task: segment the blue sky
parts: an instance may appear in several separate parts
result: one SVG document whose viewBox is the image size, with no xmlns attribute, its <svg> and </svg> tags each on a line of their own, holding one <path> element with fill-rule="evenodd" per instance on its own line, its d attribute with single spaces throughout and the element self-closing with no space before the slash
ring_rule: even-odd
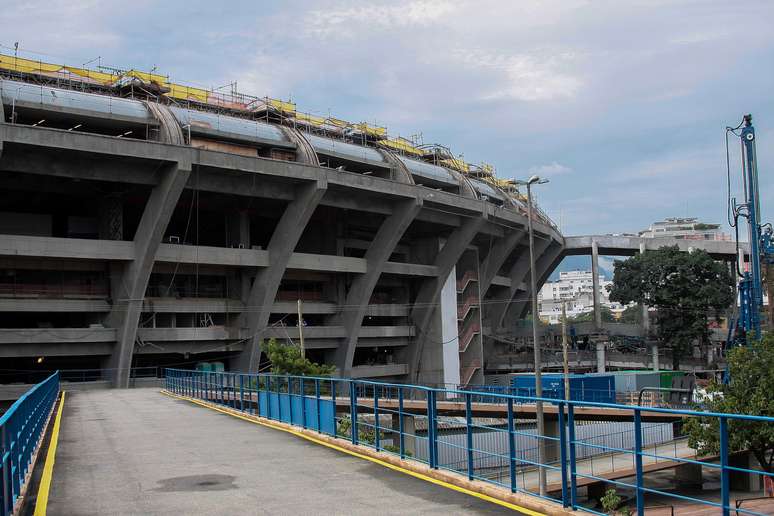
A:
<svg viewBox="0 0 774 516">
<path fill-rule="evenodd" d="M 17 40 L 24 56 L 79 65 L 100 56 L 103 64 L 148 70 L 154 67 L 178 82 L 217 87 L 235 80 L 243 92 L 292 99 L 305 111 L 385 124 L 393 135 L 422 135 L 424 143 L 443 143 L 472 162 L 486 161 L 495 165 L 501 177 L 524 177 L 538 172 L 552 181 L 541 187 L 537 198 L 566 234 L 634 232 L 663 217 L 690 215 L 721 223 L 725 218 L 725 173 L 724 126 L 738 123 L 743 113 L 752 112 L 757 123 L 764 216 L 769 221 L 774 213 L 774 185 L 768 172 L 774 167 L 774 2 L 751 0 L 743 3 L 704 1 L 448 1 L 444 0 L 231 2 L 165 1 L 30 1 L 7 4 L 0 13 L 0 44 L 11 47 Z"/>
</svg>

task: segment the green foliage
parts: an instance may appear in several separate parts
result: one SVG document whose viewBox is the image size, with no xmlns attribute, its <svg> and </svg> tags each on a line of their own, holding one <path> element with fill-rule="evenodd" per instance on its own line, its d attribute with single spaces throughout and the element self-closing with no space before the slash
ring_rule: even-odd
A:
<svg viewBox="0 0 774 516">
<path fill-rule="evenodd" d="M 272 372 L 276 374 L 282 374 L 302 376 L 329 376 L 334 373 L 335 369 L 333 366 L 322 364 L 317 364 L 302 356 L 300 349 L 294 346 L 280 344 L 276 339 L 271 338 L 264 349 L 272 365 Z"/>
<path fill-rule="evenodd" d="M 642 307 L 639 305 L 635 305 L 625 308 L 622 313 L 620 317 L 619 322 L 623 323 L 632 324 L 640 324 L 642 321 Z"/>
<path fill-rule="evenodd" d="M 373 428 L 369 426 L 358 425 L 358 442 L 373 445 L 375 444 L 375 433 Z M 350 438 L 352 423 L 350 418 L 345 416 L 341 418 L 337 427 L 337 436 L 341 437 Z M 400 453 L 400 447 L 390 444 L 380 446 L 382 450 L 394 453 Z M 404 451 L 404 455 L 411 458 L 412 454 L 408 451 Z M 384 432 L 380 432 L 380 439 L 383 439 L 385 436 Z"/>
<path fill-rule="evenodd" d="M 707 390 L 708 395 L 703 403 L 705 410 L 724 413 L 774 416 L 774 336 L 768 335 L 760 341 L 752 341 L 748 346 L 735 348 L 729 352 L 727 357 L 731 381 L 728 385 L 712 383 Z M 765 471 L 774 473 L 774 423 L 752 421 L 728 420 L 729 450 L 733 451 L 750 450 Z M 689 445 L 702 454 L 719 454 L 719 420 L 715 418 L 690 418 L 684 425 L 689 437 Z"/>
<path fill-rule="evenodd" d="M 705 251 L 697 250 L 690 253 L 682 252 L 675 246 L 641 253 L 624 261 L 615 261 L 613 284 L 608 287 L 611 300 L 627 304 L 633 302 L 657 308 L 658 339 L 673 350 L 673 368 L 677 369 L 681 358 L 689 353 L 695 340 L 706 340 L 709 334 L 707 319 L 712 316 L 716 317 L 733 303 L 735 298 L 732 278 L 727 268 L 714 260 Z"/>
<path fill-rule="evenodd" d="M 600 500 L 603 510 L 604 511 L 609 514 L 615 514 L 615 512 L 618 508 L 622 501 L 621 497 L 617 493 L 615 489 L 612 488 L 607 490 Z"/>
</svg>

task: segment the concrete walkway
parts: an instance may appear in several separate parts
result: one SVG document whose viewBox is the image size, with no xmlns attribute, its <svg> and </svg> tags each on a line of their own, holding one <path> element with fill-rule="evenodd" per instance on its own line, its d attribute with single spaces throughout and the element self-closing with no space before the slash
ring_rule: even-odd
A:
<svg viewBox="0 0 774 516">
<path fill-rule="evenodd" d="M 49 504 L 49 515 L 170 514 L 269 514 L 273 515 L 294 514 L 513 514 L 504 508 L 382 467 L 303 440 L 283 432 L 263 427 L 162 395 L 155 389 L 136 389 L 72 392 L 67 394 Z"/>
</svg>

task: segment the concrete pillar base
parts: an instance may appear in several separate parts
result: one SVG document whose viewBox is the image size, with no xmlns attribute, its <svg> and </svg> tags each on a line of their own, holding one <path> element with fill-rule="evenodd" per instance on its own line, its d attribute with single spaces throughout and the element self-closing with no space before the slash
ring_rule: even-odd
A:
<svg viewBox="0 0 774 516">
<path fill-rule="evenodd" d="M 703 483 L 702 467 L 697 464 L 684 464 L 674 469 L 674 478 L 675 484 L 682 487 L 685 486 L 696 487 L 701 488 Z"/>
</svg>

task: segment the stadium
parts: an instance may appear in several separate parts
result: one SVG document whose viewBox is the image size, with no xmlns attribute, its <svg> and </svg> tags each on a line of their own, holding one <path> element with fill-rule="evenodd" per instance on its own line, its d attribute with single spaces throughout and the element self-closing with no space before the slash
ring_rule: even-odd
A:
<svg viewBox="0 0 774 516">
<path fill-rule="evenodd" d="M 96 71 L 0 55 L 0 355 L 6 371 L 95 370 L 119 387 L 128 385 L 135 370 L 163 366 L 192 367 L 201 362 L 222 362 L 229 370 L 258 371 L 266 365 L 262 344 L 270 337 L 300 345 L 311 360 L 336 366 L 341 376 L 437 384 L 483 383 L 487 351 L 530 309 L 527 200 L 512 182 L 498 179 L 490 165 L 467 163 L 446 147 L 390 136 L 384 127 L 304 113 L 291 102 L 180 85 L 159 74 L 99 67 Z M 549 218 L 533 206 L 538 287 L 561 258 L 565 240 Z"/>
</svg>

